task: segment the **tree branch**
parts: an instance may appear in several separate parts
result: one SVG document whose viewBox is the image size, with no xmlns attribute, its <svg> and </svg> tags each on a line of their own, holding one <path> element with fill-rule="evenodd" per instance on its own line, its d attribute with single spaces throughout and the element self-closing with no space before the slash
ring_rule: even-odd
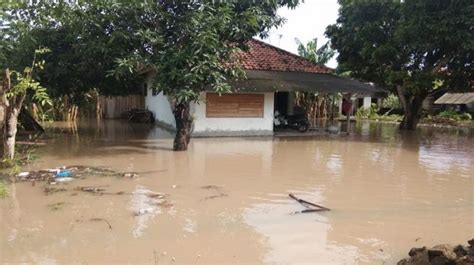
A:
<svg viewBox="0 0 474 265">
<path fill-rule="evenodd" d="M 443 67 L 449 62 L 449 58 L 447 57 L 445 57 L 438 61 L 438 62 L 433 68 L 431 71 L 433 74 L 438 74 L 442 67 Z"/>
</svg>

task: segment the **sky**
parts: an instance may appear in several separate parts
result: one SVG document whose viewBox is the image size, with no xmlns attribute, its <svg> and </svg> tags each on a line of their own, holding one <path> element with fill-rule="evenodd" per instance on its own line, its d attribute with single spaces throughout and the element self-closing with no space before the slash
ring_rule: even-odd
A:
<svg viewBox="0 0 474 265">
<path fill-rule="evenodd" d="M 301 4 L 295 9 L 282 8 L 278 10 L 278 14 L 286 18 L 286 23 L 278 29 L 271 29 L 269 37 L 263 40 L 264 41 L 278 47 L 291 52 L 297 54 L 297 45 L 294 38 L 298 38 L 302 43 L 306 43 L 316 37 L 318 38 L 318 47 L 322 46 L 327 40 L 324 33 L 327 26 L 335 23 L 338 15 L 338 10 L 339 6 L 336 0 L 305 0 L 305 2 Z M 327 63 L 327 66 L 334 68 L 338 66 L 335 57 Z"/>
</svg>

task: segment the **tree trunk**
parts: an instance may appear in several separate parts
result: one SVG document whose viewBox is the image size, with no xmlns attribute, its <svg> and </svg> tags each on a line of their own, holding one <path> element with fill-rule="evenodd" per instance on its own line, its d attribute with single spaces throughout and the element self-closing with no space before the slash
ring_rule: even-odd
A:
<svg viewBox="0 0 474 265">
<path fill-rule="evenodd" d="M 4 98 L 2 104 L 4 105 L 5 111 L 3 133 L 3 149 L 2 158 L 7 159 L 13 159 L 15 154 L 15 145 L 17 129 L 18 119 L 19 114 L 23 104 L 26 94 L 17 95 L 9 99 Z M 11 82 L 9 69 L 5 69 L 4 74 L 2 88 L 5 92 L 10 91 L 12 87 Z"/>
<path fill-rule="evenodd" d="M 95 112 L 96 120 L 99 121 L 102 119 L 103 115 L 101 103 L 101 98 L 99 94 L 97 93 L 95 96 L 96 103 L 95 108 Z"/>
<path fill-rule="evenodd" d="M 404 110 L 404 116 L 402 121 L 399 126 L 399 129 L 404 130 L 416 130 L 419 121 L 421 117 L 422 104 L 424 99 L 426 98 L 426 95 L 414 95 L 406 94 L 404 90 L 401 86 L 397 86 L 397 90 L 400 100 L 400 102 Z"/>
<path fill-rule="evenodd" d="M 192 122 L 192 118 L 190 112 L 190 106 L 189 102 L 183 102 L 176 104 L 174 111 L 174 115 L 176 123 L 176 133 L 173 147 L 174 151 L 183 151 L 187 150 L 190 141 Z"/>
<path fill-rule="evenodd" d="M 5 119 L 4 132 L 3 145 L 4 149 L 3 158 L 13 159 L 15 154 L 15 143 L 16 139 L 17 127 L 19 111 L 15 106 L 8 106 L 6 110 Z"/>
<path fill-rule="evenodd" d="M 3 134 L 4 130 L 3 126 L 4 126 L 6 120 L 5 115 L 6 115 L 7 101 L 5 94 L 5 89 L 3 85 L 0 85 L 0 130 L 2 133 L 1 138 L 3 138 Z"/>
<path fill-rule="evenodd" d="M 416 130 L 417 126 L 418 123 L 421 117 L 421 104 L 423 100 L 420 101 L 417 97 L 414 97 L 411 103 L 406 107 L 408 108 L 404 108 L 404 116 L 402 121 L 400 124 L 399 128 L 402 130 Z"/>
</svg>

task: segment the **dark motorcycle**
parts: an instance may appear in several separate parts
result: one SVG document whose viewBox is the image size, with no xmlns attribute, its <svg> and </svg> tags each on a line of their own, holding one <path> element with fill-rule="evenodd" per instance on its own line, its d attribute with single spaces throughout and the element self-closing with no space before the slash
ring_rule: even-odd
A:
<svg viewBox="0 0 474 265">
<path fill-rule="evenodd" d="M 304 114 L 296 115 L 289 115 L 285 116 L 281 115 L 276 110 L 275 115 L 274 124 L 275 128 L 289 128 L 294 129 L 300 132 L 306 132 L 309 128 L 309 122 L 305 115 Z"/>
</svg>

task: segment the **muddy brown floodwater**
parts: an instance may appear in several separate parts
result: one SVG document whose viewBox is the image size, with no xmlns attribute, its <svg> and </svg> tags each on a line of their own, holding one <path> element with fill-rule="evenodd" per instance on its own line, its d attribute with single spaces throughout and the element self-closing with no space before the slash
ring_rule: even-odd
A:
<svg viewBox="0 0 474 265">
<path fill-rule="evenodd" d="M 400 134 L 394 125 L 361 124 L 351 136 L 332 136 L 273 138 L 193 138 L 188 152 L 171 152 L 172 135 L 160 129 L 114 121 L 94 126 L 79 125 L 76 129 L 59 123 L 49 127 L 49 145 L 39 149 L 40 158 L 26 169 L 33 170 L 69 165 L 82 165 L 108 168 L 120 172 L 136 172 L 140 177 L 93 176 L 51 186 L 65 190 L 47 195 L 43 192 L 48 183 L 16 183 L 10 187 L 10 197 L 0 200 L 0 261 L 6 264 L 28 263 L 39 264 L 344 264 L 395 264 L 414 246 L 463 243 L 474 236 L 474 134 L 470 131 L 422 128 L 417 132 Z M 291 192 L 299 197 L 332 208 L 330 212 L 291 214 L 304 208 L 287 196 Z M 82 186 L 93 186 L 107 190 L 103 195 L 74 190 Z M 166 193 L 165 198 L 149 194 Z"/>
</svg>

